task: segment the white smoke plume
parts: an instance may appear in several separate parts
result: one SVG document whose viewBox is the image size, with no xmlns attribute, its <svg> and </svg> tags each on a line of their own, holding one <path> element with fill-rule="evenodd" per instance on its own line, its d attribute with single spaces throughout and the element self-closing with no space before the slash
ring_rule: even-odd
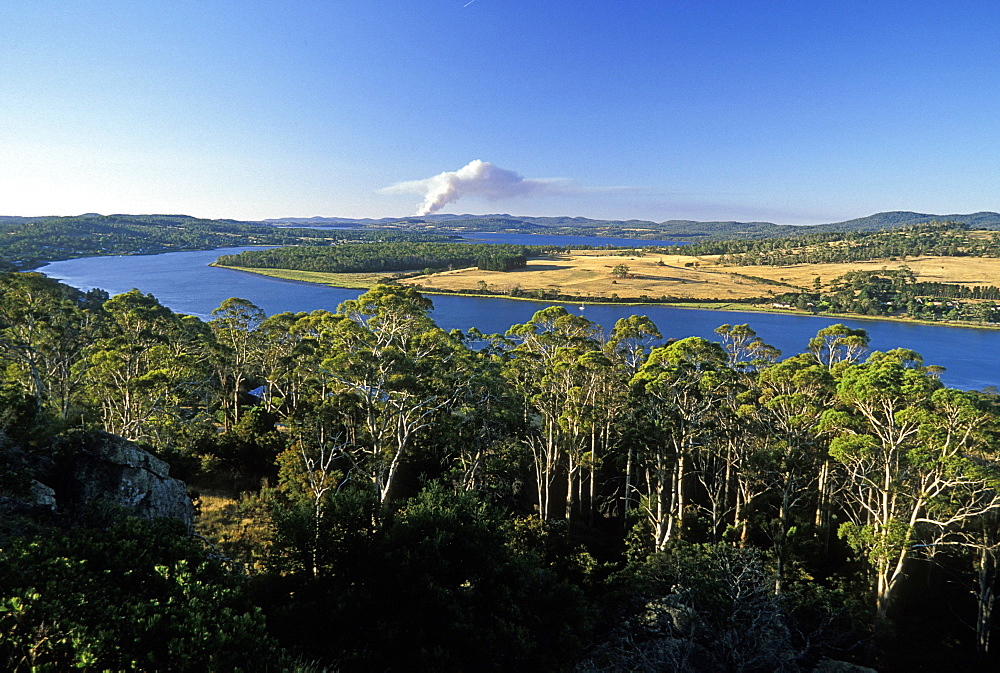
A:
<svg viewBox="0 0 1000 673">
<path fill-rule="evenodd" d="M 436 213 L 444 206 L 467 196 L 479 196 L 493 201 L 517 196 L 566 194 L 572 191 L 567 181 L 560 179 L 527 179 L 516 172 L 500 168 L 488 162 L 475 159 L 457 171 L 444 172 L 427 179 L 402 182 L 380 190 L 385 193 L 396 194 L 416 194 L 424 197 L 417 214 L 421 216 Z"/>
</svg>

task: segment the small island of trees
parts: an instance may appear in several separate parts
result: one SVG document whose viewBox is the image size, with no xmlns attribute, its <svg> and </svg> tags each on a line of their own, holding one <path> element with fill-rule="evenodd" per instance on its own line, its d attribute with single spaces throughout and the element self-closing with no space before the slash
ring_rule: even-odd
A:
<svg viewBox="0 0 1000 673">
<path fill-rule="evenodd" d="M 221 266 L 251 269 L 282 269 L 329 273 L 351 273 L 450 269 L 454 268 L 473 267 L 493 271 L 509 271 L 526 265 L 528 256 L 535 256 L 557 249 L 550 246 L 535 246 L 426 242 L 385 242 L 376 244 L 355 243 L 331 246 L 293 246 L 264 250 L 248 251 L 233 255 L 221 255 L 216 263 Z"/>
</svg>

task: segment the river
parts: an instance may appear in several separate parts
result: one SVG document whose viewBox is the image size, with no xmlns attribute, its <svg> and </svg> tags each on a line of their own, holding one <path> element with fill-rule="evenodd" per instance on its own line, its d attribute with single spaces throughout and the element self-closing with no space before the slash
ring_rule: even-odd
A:
<svg viewBox="0 0 1000 673">
<path fill-rule="evenodd" d="M 869 331 L 872 350 L 886 350 L 898 347 L 910 348 L 922 354 L 926 363 L 946 367 L 942 380 L 948 386 L 966 389 L 982 389 L 989 386 L 1000 386 L 1000 370 L 996 367 L 1000 344 L 1000 331 L 859 319 L 849 320 L 810 316 L 687 309 L 650 305 L 563 305 L 609 329 L 620 318 L 635 314 L 648 315 L 666 338 L 696 336 L 715 339 L 714 329 L 723 323 L 747 323 L 767 342 L 782 350 L 785 357 L 801 352 L 819 329 L 840 322 Z M 205 251 L 189 251 L 143 256 L 92 257 L 51 263 L 38 271 L 81 289 L 101 288 L 114 295 L 135 288 L 154 295 L 162 303 L 176 311 L 210 319 L 212 310 L 228 297 L 240 297 L 252 301 L 270 315 L 285 311 L 335 310 L 339 302 L 359 296 L 360 291 L 275 279 L 254 274 L 207 266 L 222 254 L 230 254 L 250 248 L 236 248 Z M 435 322 L 445 329 L 476 327 L 485 333 L 505 332 L 512 324 L 527 322 L 536 311 L 551 304 L 542 302 L 494 298 L 432 296 Z"/>
</svg>

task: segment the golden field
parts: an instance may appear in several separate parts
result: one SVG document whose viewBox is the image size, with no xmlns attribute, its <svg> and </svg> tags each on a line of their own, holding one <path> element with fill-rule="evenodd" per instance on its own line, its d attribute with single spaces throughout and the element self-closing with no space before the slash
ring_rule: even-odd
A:
<svg viewBox="0 0 1000 673">
<path fill-rule="evenodd" d="M 715 256 L 694 257 L 662 254 L 609 254 L 603 251 L 577 251 L 528 261 L 526 268 L 508 272 L 489 272 L 470 268 L 405 279 L 398 282 L 421 287 L 426 290 L 460 291 L 477 289 L 483 281 L 491 292 L 507 293 L 516 287 L 525 292 L 540 289 L 578 296 L 629 299 L 672 297 L 695 301 L 709 299 L 737 299 L 780 294 L 798 289 L 812 289 L 817 275 L 824 285 L 836 277 L 853 270 L 895 269 L 905 265 L 911 269 L 921 281 L 956 283 L 966 285 L 1000 285 L 1000 258 L 912 257 L 902 261 L 881 260 L 865 262 L 829 264 L 807 264 L 778 267 L 764 266 L 721 266 Z M 630 272 L 629 278 L 615 278 L 610 271 L 618 264 L 628 265 Z"/>
</svg>

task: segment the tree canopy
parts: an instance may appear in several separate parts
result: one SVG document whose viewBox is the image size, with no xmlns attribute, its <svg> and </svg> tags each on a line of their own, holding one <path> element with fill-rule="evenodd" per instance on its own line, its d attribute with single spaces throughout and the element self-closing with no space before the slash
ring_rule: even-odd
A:
<svg viewBox="0 0 1000 673">
<path fill-rule="evenodd" d="M 1000 405 L 995 395 L 947 389 L 916 351 L 870 352 L 867 332 L 838 325 L 820 330 L 798 353 L 780 354 L 746 325 L 720 325 L 717 339 L 665 335 L 645 315 L 623 319 L 609 330 L 560 306 L 547 306 L 503 335 L 441 331 L 431 318 L 432 302 L 412 288 L 385 283 L 331 311 L 266 315 L 248 299 L 227 298 L 207 322 L 174 313 L 138 289 L 115 296 L 78 292 L 35 273 L 0 277 L 0 620 L 0 661 L 10 670 L 217 668 L 251 670 L 314 665 L 349 670 L 635 670 L 770 670 L 806 670 L 823 656 L 899 671 L 922 663 L 988 668 L 998 661 L 990 643 L 1000 530 Z M 111 431 L 146 446 L 203 495 L 199 530 L 211 547 L 167 523 L 145 523 L 104 513 L 36 512 L 25 502 L 66 451 L 66 434 L 85 428 Z"/>
</svg>

